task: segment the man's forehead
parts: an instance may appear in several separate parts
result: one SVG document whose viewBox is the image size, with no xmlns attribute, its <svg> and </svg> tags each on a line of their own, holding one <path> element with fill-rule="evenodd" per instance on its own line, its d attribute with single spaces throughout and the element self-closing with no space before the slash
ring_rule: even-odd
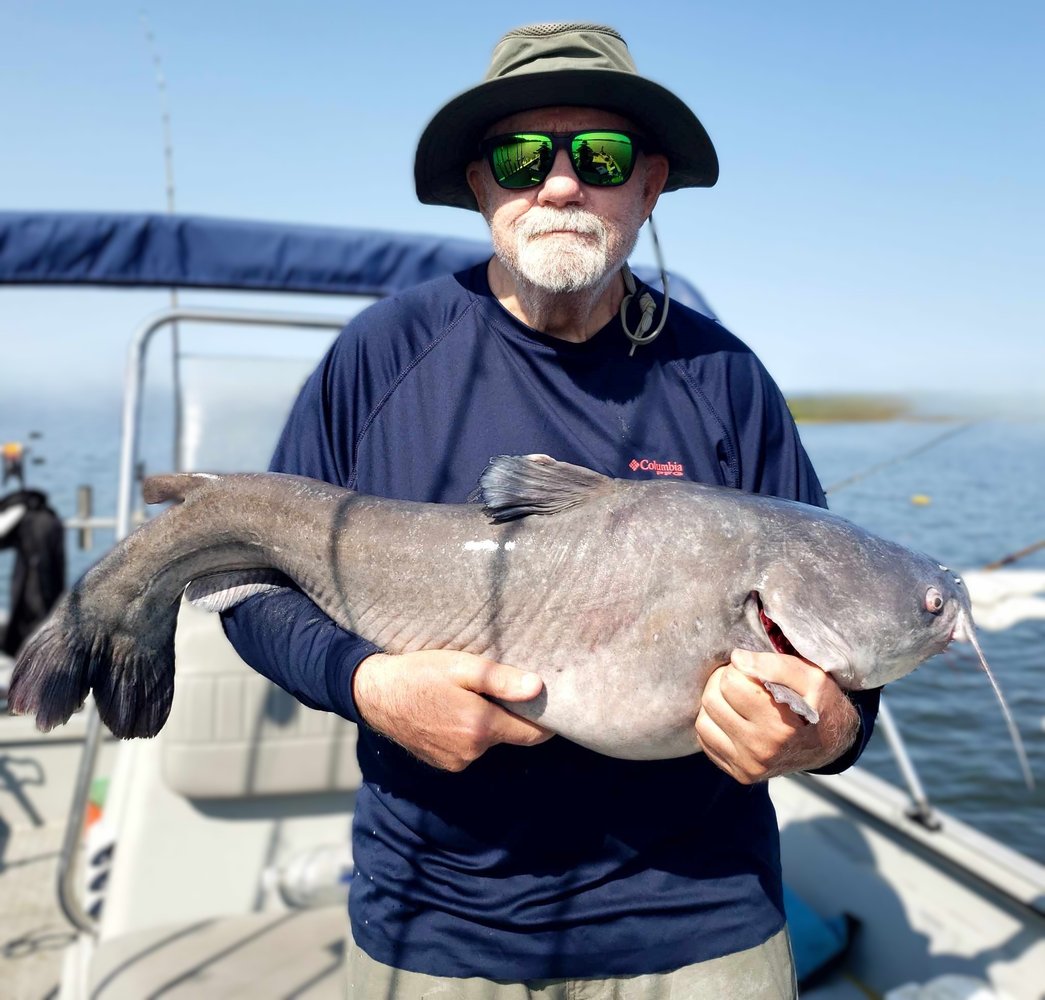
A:
<svg viewBox="0 0 1045 1000">
<path fill-rule="evenodd" d="M 597 108 L 570 106 L 559 106 L 525 110 L 500 119 L 485 130 L 486 137 L 508 132 L 532 130 L 539 131 L 574 131 L 587 128 L 613 128 L 628 131 L 640 131 L 632 120 L 614 112 Z"/>
</svg>

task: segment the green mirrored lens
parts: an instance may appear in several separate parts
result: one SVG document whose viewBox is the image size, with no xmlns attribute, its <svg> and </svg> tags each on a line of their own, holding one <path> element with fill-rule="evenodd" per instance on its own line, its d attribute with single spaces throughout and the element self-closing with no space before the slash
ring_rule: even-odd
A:
<svg viewBox="0 0 1045 1000">
<path fill-rule="evenodd" d="M 541 183 L 551 168 L 553 157 L 552 143 L 548 137 L 540 135 L 519 134 L 494 146 L 490 154 L 491 167 L 498 184 L 509 189 L 533 187 Z"/>
<path fill-rule="evenodd" d="M 634 164 L 635 152 L 631 139 L 626 135 L 615 132 L 593 132 L 578 133 L 571 141 L 571 157 L 578 176 L 584 183 L 600 186 L 622 185 L 630 176 Z"/>
<path fill-rule="evenodd" d="M 594 186 L 609 186 L 622 185 L 629 179 L 635 163 L 637 147 L 629 134 L 615 131 L 593 131 L 570 133 L 518 133 L 485 139 L 480 148 L 489 161 L 494 176 L 499 186 L 510 189 L 523 189 L 537 186 L 544 182 L 552 167 L 558 148 L 568 148 L 573 169 L 583 183 Z"/>
</svg>

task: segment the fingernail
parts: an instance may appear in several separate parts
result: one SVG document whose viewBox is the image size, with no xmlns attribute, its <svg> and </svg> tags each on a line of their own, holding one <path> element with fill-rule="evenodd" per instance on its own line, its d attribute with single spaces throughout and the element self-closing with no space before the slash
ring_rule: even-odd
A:
<svg viewBox="0 0 1045 1000">
<path fill-rule="evenodd" d="M 743 649 L 738 649 L 733 651 L 731 658 L 731 662 L 739 668 L 750 668 L 753 664 L 753 657 L 750 651 Z"/>
</svg>

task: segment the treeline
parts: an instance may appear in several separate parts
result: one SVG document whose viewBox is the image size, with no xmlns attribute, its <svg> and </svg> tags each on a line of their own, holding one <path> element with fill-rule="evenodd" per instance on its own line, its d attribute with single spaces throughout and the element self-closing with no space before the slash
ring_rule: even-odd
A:
<svg viewBox="0 0 1045 1000">
<path fill-rule="evenodd" d="M 802 422 L 825 421 L 882 421 L 915 416 L 915 407 L 911 401 L 899 396 L 868 394 L 804 394 L 787 397 L 788 405 L 796 421 Z"/>
</svg>

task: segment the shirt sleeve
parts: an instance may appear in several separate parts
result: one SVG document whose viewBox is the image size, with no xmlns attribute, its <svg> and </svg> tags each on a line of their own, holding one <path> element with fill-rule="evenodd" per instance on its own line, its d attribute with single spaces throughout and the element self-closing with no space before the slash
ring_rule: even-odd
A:
<svg viewBox="0 0 1045 1000">
<path fill-rule="evenodd" d="M 744 401 L 734 409 L 733 417 L 738 436 L 737 453 L 739 485 L 742 489 L 792 499 L 827 508 L 826 498 L 782 393 L 761 364 L 751 354 L 750 359 L 752 366 L 748 392 L 738 391 L 733 398 Z M 859 759 L 872 735 L 878 712 L 880 693 L 879 689 L 844 692 L 860 717 L 860 730 L 852 746 L 834 761 L 811 772 L 824 774 L 841 773 Z"/>
<path fill-rule="evenodd" d="M 352 680 L 360 662 L 380 649 L 363 638 L 340 628 L 300 590 L 289 587 L 256 596 L 222 615 L 224 630 L 235 650 L 246 663 L 310 708 L 333 712 L 355 723 L 361 722 L 352 694 Z M 270 471 L 292 473 L 343 485 L 351 479 L 356 406 L 351 401 L 354 383 L 344 364 L 343 335 L 303 386 L 286 423 L 270 465 Z"/>
</svg>

